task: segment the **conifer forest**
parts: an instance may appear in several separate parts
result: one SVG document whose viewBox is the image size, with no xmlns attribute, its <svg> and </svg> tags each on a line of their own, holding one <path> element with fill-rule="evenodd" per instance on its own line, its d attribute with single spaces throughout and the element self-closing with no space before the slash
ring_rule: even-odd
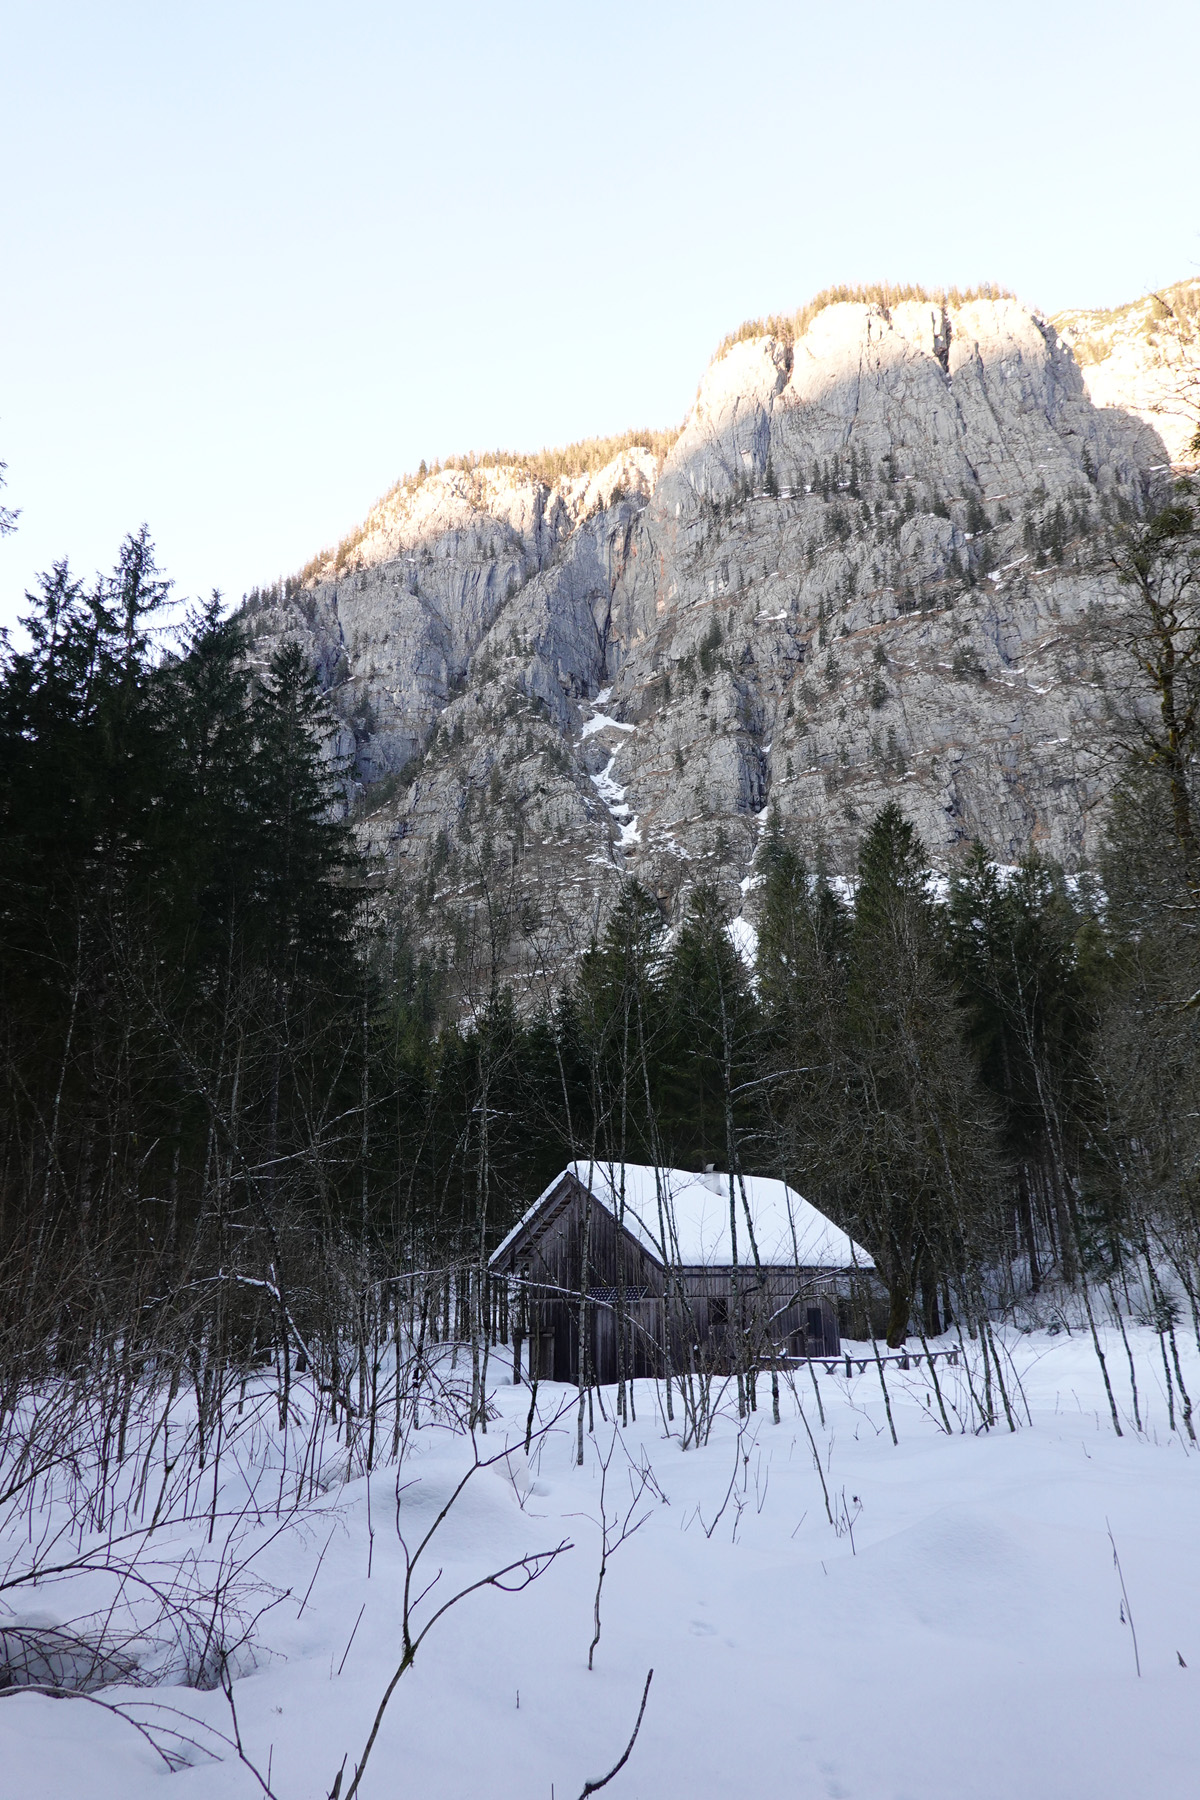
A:
<svg viewBox="0 0 1200 1800">
<path fill-rule="evenodd" d="M 698 885 L 677 931 L 635 881 L 626 882 L 592 947 L 531 1012 L 485 967 L 462 975 L 416 954 L 402 897 L 379 891 L 345 814 L 316 679 L 294 646 L 255 667 L 239 622 L 213 600 L 164 633 L 167 584 L 145 531 L 126 539 L 112 574 L 87 585 L 58 564 L 31 598 L 27 648 L 6 655 L 0 699 L 3 971 L 2 1350 L 8 1406 L 31 1380 L 110 1362 L 132 1384 L 151 1366 L 202 1384 L 263 1364 L 311 1363 L 348 1405 L 385 1312 L 416 1306 L 430 1335 L 488 1329 L 487 1255 L 559 1166 L 576 1157 L 783 1175 L 872 1250 L 886 1293 L 886 1341 L 959 1324 L 972 1334 L 1049 1280 L 1106 1313 L 1146 1287 L 1167 1343 L 1200 1327 L 1200 1196 L 1195 1177 L 1200 826 L 1195 817 L 1200 694 L 1200 536 L 1187 498 L 1112 540 L 1131 603 L 1122 653 L 1152 699 L 1123 721 L 1123 769 L 1097 868 L 1074 878 L 1035 853 L 999 869 L 983 844 L 939 874 L 897 802 L 874 817 L 849 878 L 769 820 L 758 864 L 758 940 L 753 963 L 734 946 L 716 889 Z"/>
</svg>

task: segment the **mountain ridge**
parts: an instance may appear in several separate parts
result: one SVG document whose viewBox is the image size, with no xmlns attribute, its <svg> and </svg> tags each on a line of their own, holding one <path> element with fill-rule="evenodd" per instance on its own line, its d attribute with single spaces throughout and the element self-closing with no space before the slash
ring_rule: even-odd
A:
<svg viewBox="0 0 1200 1800">
<path fill-rule="evenodd" d="M 749 875 L 767 811 L 846 865 L 863 824 L 886 799 L 898 796 L 940 862 L 977 834 L 1004 861 L 1036 845 L 1076 868 L 1094 852 L 1109 785 L 1106 674 L 1088 615 L 1114 602 L 1115 584 L 1091 552 L 1097 529 L 1156 505 L 1189 444 L 1186 386 L 1193 378 L 1200 283 L 1187 283 L 1113 315 L 1063 314 L 1047 320 L 1004 293 L 823 301 L 792 316 L 804 329 L 733 334 L 710 363 L 679 433 L 630 433 L 608 462 L 543 479 L 530 459 L 458 458 L 376 503 L 348 551 L 245 608 L 260 650 L 284 635 L 301 638 L 341 719 L 336 749 L 354 761 L 358 829 L 390 882 L 421 901 L 447 954 L 464 967 L 481 954 L 474 921 L 505 893 L 505 966 L 555 965 L 585 943 L 624 875 L 636 875 L 672 915 L 699 879 L 715 878 L 734 897 Z"/>
</svg>

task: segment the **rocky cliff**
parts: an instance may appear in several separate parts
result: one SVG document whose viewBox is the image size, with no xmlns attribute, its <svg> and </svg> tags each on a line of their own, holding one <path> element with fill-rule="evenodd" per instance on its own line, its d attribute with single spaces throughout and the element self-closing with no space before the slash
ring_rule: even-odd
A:
<svg viewBox="0 0 1200 1800">
<path fill-rule="evenodd" d="M 1193 466 L 1198 459 L 1194 445 L 1200 423 L 1200 281 L 1191 280 L 1107 311 L 1076 311 L 1057 314 L 1050 321 L 1074 353 L 1090 399 L 1099 407 L 1120 408 L 1141 418 L 1157 432 L 1172 463 Z"/>
<path fill-rule="evenodd" d="M 1074 867 L 1094 848 L 1109 781 L 1106 677 L 1088 622 L 1116 593 L 1094 548 L 1097 527 L 1153 506 L 1196 429 L 1175 397 L 1190 379 L 1199 283 L 1118 313 L 1042 318 L 1011 297 L 871 294 L 818 302 L 793 318 L 744 327 L 711 362 L 681 433 L 546 459 L 473 459 L 401 482 L 348 541 L 280 591 L 252 597 L 246 613 L 260 640 L 299 635 L 331 690 L 359 781 L 356 817 L 388 883 L 403 889 L 462 966 L 499 955 L 509 968 L 555 970 L 588 936 L 625 872 L 635 875 L 671 909 L 704 876 L 745 891 L 769 810 L 847 862 L 863 825 L 887 798 L 897 798 L 942 862 L 977 834 L 1002 861 L 1036 843 Z"/>
</svg>

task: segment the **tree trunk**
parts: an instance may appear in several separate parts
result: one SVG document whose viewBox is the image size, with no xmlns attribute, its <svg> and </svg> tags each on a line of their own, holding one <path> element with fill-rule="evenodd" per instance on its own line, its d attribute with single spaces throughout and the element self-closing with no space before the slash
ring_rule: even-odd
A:
<svg viewBox="0 0 1200 1800">
<path fill-rule="evenodd" d="M 887 1326 L 887 1344 L 890 1349 L 902 1348 L 906 1340 L 912 1307 L 912 1295 L 907 1285 L 894 1285 L 889 1287 L 889 1306 Z"/>
</svg>

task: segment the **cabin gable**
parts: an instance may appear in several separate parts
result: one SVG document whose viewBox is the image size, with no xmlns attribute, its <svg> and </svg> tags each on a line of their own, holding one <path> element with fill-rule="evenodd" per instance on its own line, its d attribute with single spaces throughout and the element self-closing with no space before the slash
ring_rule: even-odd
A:
<svg viewBox="0 0 1200 1800">
<path fill-rule="evenodd" d="M 663 1269 L 643 1246 L 569 1170 L 544 1196 L 536 1211 L 491 1260 L 494 1274 L 513 1278 L 516 1290 L 510 1309 L 516 1362 L 527 1342 L 530 1376 L 561 1381 L 578 1380 L 580 1305 L 585 1286 L 588 1300 L 584 1308 L 585 1350 L 593 1381 L 610 1382 L 619 1379 L 622 1362 L 626 1376 L 657 1374 L 663 1289 Z M 618 1355 L 617 1315 L 625 1325 L 625 1356 Z"/>
</svg>

